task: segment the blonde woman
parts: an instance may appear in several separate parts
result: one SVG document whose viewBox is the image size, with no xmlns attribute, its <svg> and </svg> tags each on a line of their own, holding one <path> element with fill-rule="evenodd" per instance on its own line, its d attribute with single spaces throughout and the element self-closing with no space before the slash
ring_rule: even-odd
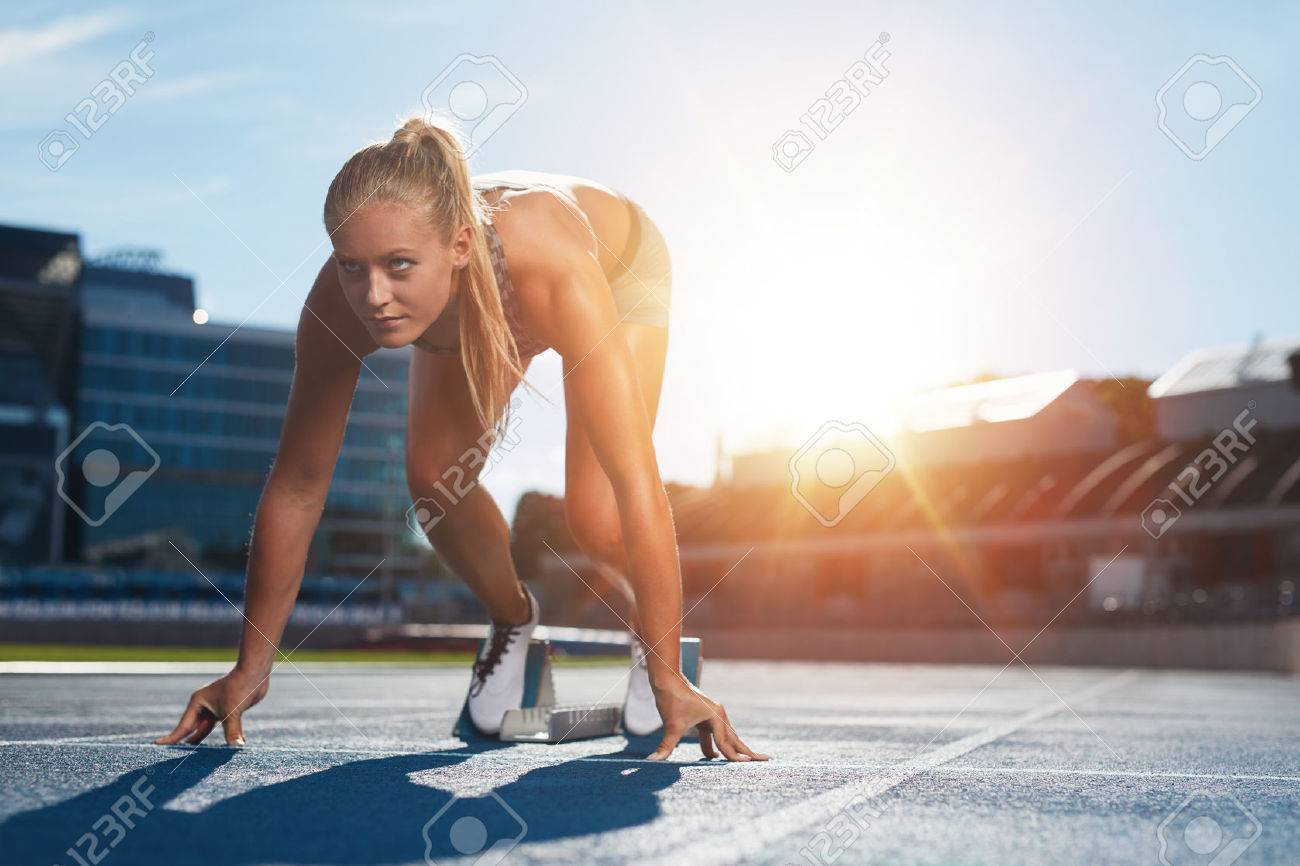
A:
<svg viewBox="0 0 1300 866">
<path fill-rule="evenodd" d="M 651 759 L 666 759 L 686 731 L 698 724 L 703 755 L 734 760 L 767 760 L 740 740 L 723 707 L 684 679 L 679 664 L 681 581 L 673 523 L 651 440 L 666 355 L 671 266 L 664 239 L 641 207 L 602 185 L 574 177 L 517 172 L 473 178 L 453 130 L 417 117 L 407 120 L 387 142 L 368 145 L 349 158 L 328 188 L 323 219 L 335 249 L 314 283 L 298 325 L 296 365 L 278 452 L 255 516 L 247 578 L 244 632 L 234 670 L 193 694 L 177 726 L 159 744 L 201 742 L 220 721 L 228 744 L 243 744 L 241 714 L 265 697 L 276 648 L 297 595 L 309 543 L 322 512 L 364 356 L 378 349 L 415 345 L 410 370 L 406 471 L 412 499 L 435 498 L 435 486 L 468 449 L 505 431 L 509 399 L 536 354 L 550 347 L 562 357 L 567 422 L 565 500 L 567 522 L 579 546 L 634 599 L 634 659 L 624 706 L 624 725 L 631 734 L 665 730 Z M 506 710 L 521 703 L 525 649 L 540 615 L 535 597 L 518 579 L 510 559 L 508 525 L 486 489 L 477 484 L 428 529 L 428 539 L 488 610 L 492 630 L 472 670 L 468 699 L 474 724 L 485 733 L 496 733 Z"/>
</svg>

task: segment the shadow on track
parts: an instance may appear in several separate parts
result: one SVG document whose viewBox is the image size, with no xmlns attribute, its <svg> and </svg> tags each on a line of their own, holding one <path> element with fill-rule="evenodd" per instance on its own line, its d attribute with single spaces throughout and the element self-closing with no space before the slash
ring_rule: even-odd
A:
<svg viewBox="0 0 1300 866">
<path fill-rule="evenodd" d="M 681 778 L 677 764 L 576 761 L 531 770 L 515 781 L 477 797 L 458 797 L 436 785 L 438 772 L 468 760 L 464 752 L 488 753 L 511 745 L 475 742 L 449 756 L 436 752 L 362 759 L 235 794 L 196 811 L 170 801 L 191 791 L 205 797 L 204 782 L 240 755 L 240 750 L 210 746 L 122 775 L 111 783 L 56 804 L 17 814 L 0 825 L 0 846 L 7 862 L 81 866 L 67 851 L 73 846 L 85 863 L 95 863 L 94 854 L 111 853 L 106 866 L 116 863 L 304 864 L 407 863 L 470 855 L 496 844 L 505 846 L 602 833 L 652 821 L 660 812 L 655 794 Z M 645 757 L 631 742 L 626 748 L 592 757 Z M 236 765 L 230 767 L 222 784 L 238 788 L 240 781 Z"/>
</svg>

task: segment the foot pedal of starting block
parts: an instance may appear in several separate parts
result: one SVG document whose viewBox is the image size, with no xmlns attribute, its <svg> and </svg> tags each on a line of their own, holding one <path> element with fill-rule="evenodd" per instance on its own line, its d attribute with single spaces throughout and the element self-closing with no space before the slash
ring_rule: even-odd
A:
<svg viewBox="0 0 1300 866">
<path fill-rule="evenodd" d="M 692 685 L 700 688 L 703 661 L 702 654 L 701 639 L 696 637 L 683 637 L 681 641 L 680 662 L 682 673 Z M 699 733 L 697 728 L 693 726 L 683 735 L 682 740 L 699 740 Z M 650 735 L 657 738 L 662 738 L 663 730 L 662 726 Z"/>
<path fill-rule="evenodd" d="M 603 704 L 591 706 L 574 705 L 554 706 L 537 706 L 529 708 L 507 710 L 499 736 L 502 741 L 548 743 L 553 744 L 572 740 L 613 735 L 621 732 L 622 704 Z"/>
<path fill-rule="evenodd" d="M 614 735 L 622 732 L 622 704 L 578 705 L 556 705 L 550 642 L 545 640 L 531 639 L 526 657 L 524 689 L 520 708 L 506 711 L 498 737 L 501 741 L 555 743 L 578 739 Z M 680 662 L 683 675 L 696 687 L 700 686 L 703 659 L 700 638 L 686 637 L 681 639 Z M 469 712 L 468 692 L 452 734 L 466 740 L 492 736 L 483 734 L 475 727 Z M 681 739 L 698 739 L 698 731 L 692 727 Z M 480 655 L 486 642 L 485 637 L 476 644 L 475 659 Z M 660 738 L 664 735 L 661 727 L 648 736 Z"/>
<path fill-rule="evenodd" d="M 542 706 L 553 706 L 555 702 L 550 646 L 549 641 L 530 639 L 525 666 L 525 680 L 521 706 L 526 709 Z M 469 713 L 467 689 L 466 698 L 452 732 L 456 736 L 466 740 L 491 736 L 478 732 Z M 481 654 L 487 638 L 481 638 L 476 646 L 475 655 L 476 660 Z"/>
<path fill-rule="evenodd" d="M 702 668 L 702 656 L 701 639 L 696 637 L 682 637 L 681 642 L 681 651 L 680 662 L 683 673 L 693 685 L 699 688 Z"/>
</svg>

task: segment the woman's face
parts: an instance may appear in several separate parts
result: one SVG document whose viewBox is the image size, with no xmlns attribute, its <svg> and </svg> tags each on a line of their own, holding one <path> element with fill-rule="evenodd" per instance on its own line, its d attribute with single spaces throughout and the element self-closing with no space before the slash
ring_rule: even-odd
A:
<svg viewBox="0 0 1300 866">
<path fill-rule="evenodd" d="M 464 225 L 449 247 L 443 244 L 436 229 L 411 208 L 394 202 L 372 202 L 359 209 L 333 234 L 334 256 L 339 280 L 350 305 L 380 347 L 395 348 L 410 344 L 427 330 L 449 304 L 454 274 L 468 263 L 471 250 L 471 229 Z"/>
</svg>

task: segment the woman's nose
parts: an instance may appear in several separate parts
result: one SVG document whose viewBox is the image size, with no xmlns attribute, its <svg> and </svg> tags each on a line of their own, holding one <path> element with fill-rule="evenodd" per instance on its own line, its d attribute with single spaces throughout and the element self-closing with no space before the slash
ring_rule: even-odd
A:
<svg viewBox="0 0 1300 866">
<path fill-rule="evenodd" d="M 367 296 L 367 301 L 373 308 L 381 308 L 392 300 L 391 288 L 386 277 L 382 273 L 370 275 Z"/>
</svg>

